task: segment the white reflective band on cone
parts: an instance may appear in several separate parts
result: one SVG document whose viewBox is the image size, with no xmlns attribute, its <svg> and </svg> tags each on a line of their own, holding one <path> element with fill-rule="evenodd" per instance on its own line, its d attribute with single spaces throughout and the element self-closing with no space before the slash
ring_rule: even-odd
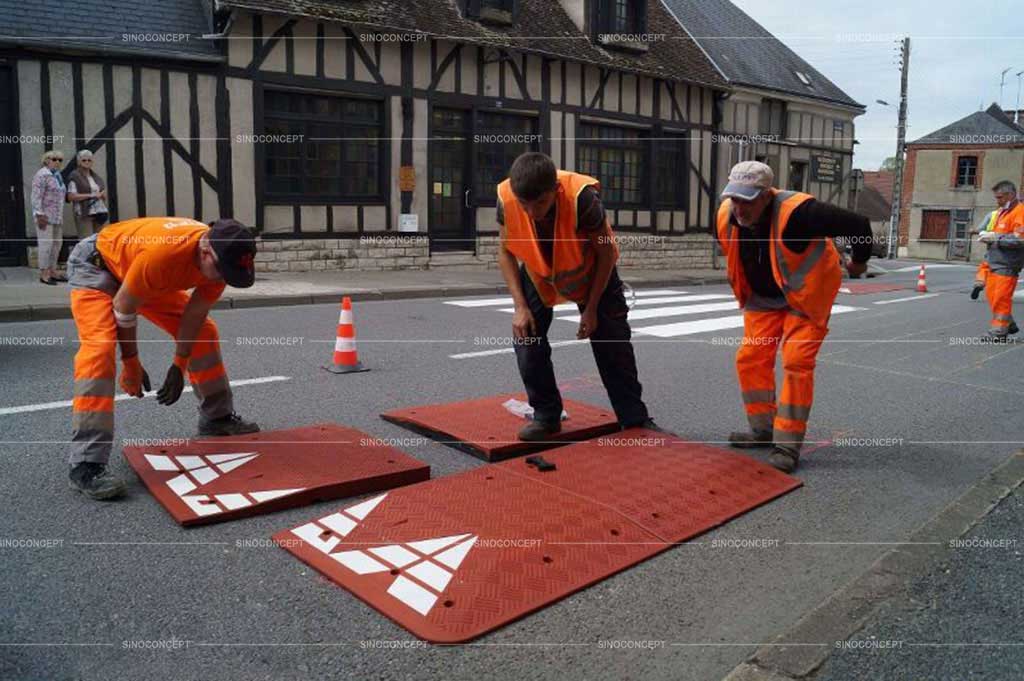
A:
<svg viewBox="0 0 1024 681">
<path fill-rule="evenodd" d="M 352 311 L 343 309 L 340 313 L 339 320 L 339 324 L 353 324 L 353 318 Z"/>
<path fill-rule="evenodd" d="M 335 350 L 337 352 L 352 352 L 356 350 L 354 339 L 348 339 L 339 337 L 336 341 Z"/>
</svg>

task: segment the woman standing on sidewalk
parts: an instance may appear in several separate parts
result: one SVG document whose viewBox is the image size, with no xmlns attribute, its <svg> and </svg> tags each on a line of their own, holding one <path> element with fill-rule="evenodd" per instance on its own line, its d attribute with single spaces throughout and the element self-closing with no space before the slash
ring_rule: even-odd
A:
<svg viewBox="0 0 1024 681">
<path fill-rule="evenodd" d="M 44 153 L 42 157 L 42 166 L 32 179 L 31 199 L 33 214 L 37 228 L 38 264 L 40 271 L 40 282 L 49 285 L 55 285 L 60 281 L 68 281 L 64 277 L 58 276 L 56 271 L 63 238 L 62 226 L 63 210 L 67 189 L 59 170 L 64 160 L 60 151 L 51 150 Z"/>
<path fill-rule="evenodd" d="M 86 148 L 77 153 L 77 167 L 69 176 L 67 185 L 68 189 L 67 197 L 73 206 L 77 235 L 80 240 L 98 232 L 107 223 L 108 215 L 106 186 L 102 178 L 93 171 L 93 153 Z"/>
</svg>

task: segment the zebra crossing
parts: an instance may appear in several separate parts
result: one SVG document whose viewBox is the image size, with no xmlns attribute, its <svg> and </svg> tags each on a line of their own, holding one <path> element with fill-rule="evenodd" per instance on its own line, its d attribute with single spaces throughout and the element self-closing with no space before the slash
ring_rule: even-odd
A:
<svg viewBox="0 0 1024 681">
<path fill-rule="evenodd" d="M 670 289 L 634 289 L 626 296 L 631 308 L 629 318 L 634 336 L 667 339 L 679 338 L 708 332 L 743 328 L 743 317 L 731 293 L 699 294 L 674 288 Z M 471 298 L 444 301 L 445 305 L 471 310 L 485 310 L 508 314 L 514 313 L 512 298 L 507 297 Z M 571 302 L 554 306 L 555 322 L 578 324 L 581 319 L 577 306 Z M 512 353 L 514 348 L 502 348 L 477 352 L 457 353 L 449 357 L 457 359 Z M 832 307 L 833 315 L 859 311 L 867 308 L 837 304 Z M 552 348 L 587 343 L 587 339 L 551 342 Z"/>
</svg>

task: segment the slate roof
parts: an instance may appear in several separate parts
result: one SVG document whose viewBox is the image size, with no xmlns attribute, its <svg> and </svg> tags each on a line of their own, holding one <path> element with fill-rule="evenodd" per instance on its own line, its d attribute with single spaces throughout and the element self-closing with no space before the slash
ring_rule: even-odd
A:
<svg viewBox="0 0 1024 681">
<path fill-rule="evenodd" d="M 888 221 L 891 217 L 891 202 L 887 201 L 883 195 L 874 187 L 865 185 L 864 189 L 857 194 L 857 204 L 854 211 L 873 221 Z"/>
<path fill-rule="evenodd" d="M 0 25 L 0 45 L 44 49 L 48 52 L 68 52 L 210 61 L 222 61 L 223 57 L 212 40 L 203 40 L 198 37 L 212 32 L 212 11 L 207 0 L 158 0 L 151 2 L 131 0 L 22 0 L 4 3 L 3 21 Z M 190 39 L 174 41 L 152 40 L 156 37 L 163 38 L 169 34 L 187 34 Z M 141 35 L 147 38 L 141 42 L 124 40 L 124 34 Z"/>
<path fill-rule="evenodd" d="M 649 52 L 640 53 L 604 48 L 595 44 L 575 24 L 557 0 L 521 0 L 513 26 L 498 26 L 464 18 L 453 0 L 222 0 L 220 5 L 254 12 L 312 18 L 349 24 L 371 29 L 419 32 L 434 36 L 443 36 L 462 42 L 510 48 L 668 79 L 725 89 L 727 84 L 716 68 L 658 0 L 648 0 L 648 33 L 666 35 L 666 40 L 651 42 Z"/>
<path fill-rule="evenodd" d="M 987 138 L 993 147 L 1008 144 L 1024 144 L 1024 127 L 1015 125 L 997 104 L 993 104 L 985 111 L 980 111 L 972 114 L 908 144 L 936 144 L 949 145 L 986 143 L 978 140 Z"/>
<path fill-rule="evenodd" d="M 729 82 L 736 84 L 778 91 L 863 109 L 863 105 L 858 103 L 729 0 L 661 0 L 694 38 Z M 804 73 L 810 82 L 810 87 L 801 81 L 796 72 Z"/>
</svg>

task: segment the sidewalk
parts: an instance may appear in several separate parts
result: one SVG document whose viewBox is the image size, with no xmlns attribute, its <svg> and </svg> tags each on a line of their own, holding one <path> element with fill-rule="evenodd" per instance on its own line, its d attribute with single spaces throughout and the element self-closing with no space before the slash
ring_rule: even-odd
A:
<svg viewBox="0 0 1024 681">
<path fill-rule="evenodd" d="M 278 273 L 259 273 L 255 285 L 249 289 L 227 289 L 216 307 L 220 309 L 329 303 L 337 303 L 343 295 L 351 296 L 353 300 L 379 300 L 426 297 L 466 296 L 505 293 L 507 289 L 498 270 L 476 271 L 458 271 L 447 269 L 428 270 L 370 271 L 333 271 Z M 67 283 L 53 287 L 39 283 L 37 270 L 19 267 L 15 268 L 0 268 L 0 322 L 15 322 L 71 318 Z M 632 286 L 696 286 L 727 282 L 724 270 L 648 270 L 628 269 L 620 271 L 622 278 Z"/>
</svg>

